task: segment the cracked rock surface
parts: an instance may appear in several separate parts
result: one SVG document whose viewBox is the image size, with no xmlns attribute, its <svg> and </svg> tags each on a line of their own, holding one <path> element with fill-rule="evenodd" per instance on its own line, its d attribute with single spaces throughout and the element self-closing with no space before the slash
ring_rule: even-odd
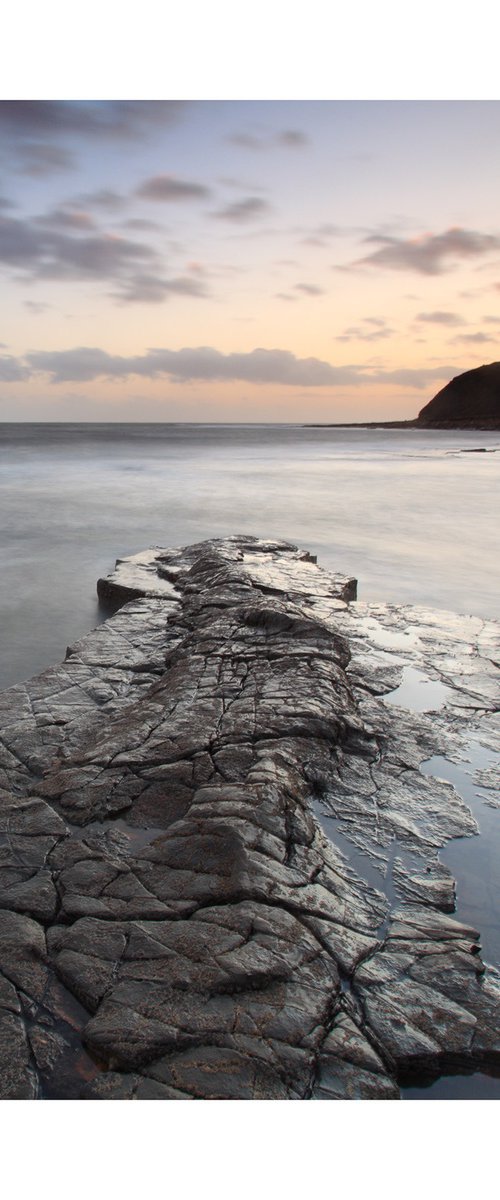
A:
<svg viewBox="0 0 500 1200">
<path fill-rule="evenodd" d="M 121 562 L 97 591 L 118 612 L 68 650 L 64 663 L 0 695 L 0 1089 L 1 1098 L 182 1099 L 399 1099 L 401 1083 L 458 1068 L 500 1071 L 500 977 L 480 961 L 479 932 L 454 919 L 454 880 L 437 855 L 448 839 L 477 833 L 472 812 L 450 784 L 422 775 L 418 765 L 433 754 L 457 753 L 472 732 L 487 746 L 498 746 L 498 625 L 423 610 L 356 603 L 356 581 L 321 570 L 309 554 L 285 543 L 235 536 L 177 550 L 155 549 Z M 441 711 L 410 713 L 383 700 L 417 667 L 443 688 L 447 704 Z M 350 850 L 362 855 L 375 874 L 369 878 L 350 863 Z"/>
</svg>

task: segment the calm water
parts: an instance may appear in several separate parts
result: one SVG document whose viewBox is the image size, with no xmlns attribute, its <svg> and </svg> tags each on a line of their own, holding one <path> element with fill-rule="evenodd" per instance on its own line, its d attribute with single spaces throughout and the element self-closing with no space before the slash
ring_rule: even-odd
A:
<svg viewBox="0 0 500 1200">
<path fill-rule="evenodd" d="M 289 539 L 317 553 L 321 565 L 357 575 L 361 599 L 420 603 L 488 616 L 499 615 L 500 558 L 498 551 L 500 453 L 462 453 L 479 447 L 500 448 L 500 435 L 495 433 L 303 428 L 296 426 L 5 424 L 0 425 L 0 687 L 25 678 L 63 657 L 67 645 L 99 621 L 94 587 L 98 576 L 112 568 L 115 558 L 154 544 L 177 545 L 240 531 Z"/>
</svg>

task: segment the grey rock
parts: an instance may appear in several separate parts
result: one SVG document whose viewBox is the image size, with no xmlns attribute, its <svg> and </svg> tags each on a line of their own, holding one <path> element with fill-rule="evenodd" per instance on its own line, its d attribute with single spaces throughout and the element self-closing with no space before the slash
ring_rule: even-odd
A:
<svg viewBox="0 0 500 1200">
<path fill-rule="evenodd" d="M 235 536 L 177 550 L 156 549 L 120 562 L 98 593 L 119 612 L 69 650 L 64 663 L 0 696 L 0 1020 L 0 1078 L 9 1098 L 178 1099 L 398 1099 L 401 1081 L 436 1074 L 449 1064 L 498 1069 L 499 978 L 481 963 L 477 933 L 453 921 L 454 881 L 437 856 L 447 839 L 476 833 L 476 821 L 451 785 L 421 774 L 420 763 L 434 754 L 460 755 L 472 730 L 488 746 L 498 746 L 498 626 L 426 610 L 357 603 L 354 580 L 322 571 L 308 553 L 284 543 Z M 445 708 L 413 714 L 383 699 L 400 685 L 407 667 L 425 672 L 446 698 Z M 361 854 L 371 866 L 373 883 L 355 868 Z"/>
<path fill-rule="evenodd" d="M 399 1088 L 387 1071 L 387 1066 L 348 1013 L 340 1010 L 333 1026 L 323 1043 L 317 1064 L 317 1072 L 311 1099 L 375 1099 L 390 1100 L 399 1099 Z"/>
<path fill-rule="evenodd" d="M 30 1048 L 24 1024 L 21 1018 L 0 1007 L 0 1061 L 1 1065 L 0 1080 L 0 1100 L 33 1099 L 37 1096 L 37 1077 L 31 1066 Z"/>
</svg>

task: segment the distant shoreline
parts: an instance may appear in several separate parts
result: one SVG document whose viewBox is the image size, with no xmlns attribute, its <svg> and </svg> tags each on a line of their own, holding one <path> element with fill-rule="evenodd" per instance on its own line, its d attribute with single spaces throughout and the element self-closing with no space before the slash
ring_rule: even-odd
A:
<svg viewBox="0 0 500 1200">
<path fill-rule="evenodd" d="M 301 426 L 303 428 L 357 428 L 361 429 L 372 428 L 415 428 L 419 427 L 417 421 L 408 420 L 406 421 L 398 421 L 384 422 L 380 421 L 370 422 L 346 422 L 342 423 L 332 422 L 328 423 L 324 422 L 306 423 Z"/>
<path fill-rule="evenodd" d="M 377 421 L 373 422 L 315 423 L 308 423 L 301 426 L 305 428 L 374 429 L 415 429 L 427 432 L 456 430 L 461 431 L 477 431 L 494 432 L 500 430 L 500 421 L 496 420 L 477 422 L 438 422 L 426 424 L 421 423 L 417 420 L 409 420 L 405 421 L 393 421 L 387 422 Z"/>
</svg>

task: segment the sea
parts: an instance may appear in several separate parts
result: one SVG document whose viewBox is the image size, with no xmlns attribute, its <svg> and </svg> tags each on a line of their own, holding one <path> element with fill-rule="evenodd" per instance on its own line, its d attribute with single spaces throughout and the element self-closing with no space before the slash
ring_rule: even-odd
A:
<svg viewBox="0 0 500 1200">
<path fill-rule="evenodd" d="M 319 565 L 357 577 L 360 600 L 422 605 L 483 617 L 500 618 L 500 432 L 258 424 L 32 424 L 0 423 L 0 688 L 22 681 L 63 658 L 67 646 L 106 618 L 97 601 L 96 580 L 113 568 L 116 559 L 152 546 L 174 547 L 240 532 L 267 538 L 283 538 L 317 555 Z M 490 1098 L 500 1096 L 498 1080 L 475 1076 L 473 1081 L 442 1080 L 432 1089 L 410 1089 L 406 1098 Z"/>
<path fill-rule="evenodd" d="M 318 555 L 319 565 L 357 577 L 359 599 L 424 605 L 487 617 L 500 617 L 500 434 L 493 432 L 311 427 L 295 425 L 133 424 L 21 424 L 0 424 L 0 688 L 22 680 L 63 658 L 67 646 L 102 620 L 95 591 L 97 578 L 112 569 L 115 559 L 154 545 L 172 547 L 238 532 L 286 539 Z"/>
</svg>

